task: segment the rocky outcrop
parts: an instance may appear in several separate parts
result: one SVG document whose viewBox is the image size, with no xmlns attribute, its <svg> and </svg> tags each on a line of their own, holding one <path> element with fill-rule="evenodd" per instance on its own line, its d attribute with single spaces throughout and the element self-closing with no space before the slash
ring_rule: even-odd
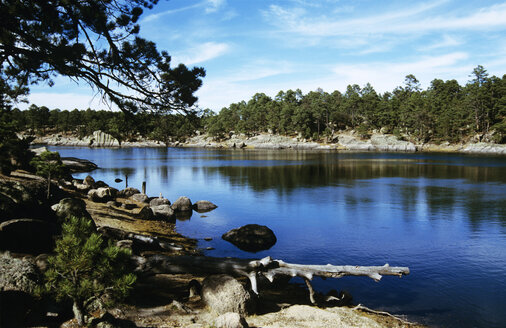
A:
<svg viewBox="0 0 506 328">
<path fill-rule="evenodd" d="M 212 275 L 206 278 L 202 283 L 201 297 L 205 304 L 214 312 L 220 315 L 230 312 L 237 313 L 241 315 L 246 315 L 254 312 L 254 302 L 249 292 L 246 291 L 242 284 L 241 284 L 234 278 L 228 275 L 222 274 L 217 275 Z"/>
<path fill-rule="evenodd" d="M 136 214 L 136 218 L 143 220 L 151 220 L 155 218 L 155 216 L 153 210 L 147 206 L 143 206 L 145 207 L 140 208 L 139 212 Z"/>
<path fill-rule="evenodd" d="M 242 250 L 251 252 L 255 252 L 269 249 L 275 244 L 277 240 L 275 235 L 272 230 L 265 226 L 254 224 L 250 224 L 239 228 L 233 229 L 226 233 L 222 235 L 223 239 L 230 242 Z"/>
<path fill-rule="evenodd" d="M 14 252 L 33 254 L 37 254 L 49 252 L 54 248 L 54 237 L 57 233 L 57 226 L 48 222 L 42 220 L 25 218 L 23 219 L 15 219 L 4 222 L 0 224 L 0 249 L 7 250 Z"/>
<path fill-rule="evenodd" d="M 461 151 L 465 153 L 470 153 L 491 154 L 499 154 L 503 155 L 506 154 L 506 145 L 504 144 L 495 144 L 487 143 L 479 142 L 481 143 L 477 143 L 469 144 L 464 146 Z"/>
<path fill-rule="evenodd" d="M 200 213 L 202 213 L 210 211 L 217 208 L 217 205 L 216 205 L 209 201 L 205 200 L 200 200 L 195 203 L 192 206 L 194 210 Z"/>
<path fill-rule="evenodd" d="M 191 200 L 187 197 L 183 196 L 180 196 L 172 205 L 172 209 L 176 212 L 187 212 L 192 210 L 192 204 Z"/>
<path fill-rule="evenodd" d="M 125 141 L 120 144 L 120 143 L 117 139 L 106 133 L 101 131 L 94 131 L 92 135 L 81 138 L 71 135 L 55 134 L 36 138 L 33 142 L 35 144 L 41 144 L 57 146 L 68 146 L 91 147 L 162 147 L 166 147 L 166 145 L 158 141 L 146 139 L 141 139 L 137 141 Z"/>
</svg>

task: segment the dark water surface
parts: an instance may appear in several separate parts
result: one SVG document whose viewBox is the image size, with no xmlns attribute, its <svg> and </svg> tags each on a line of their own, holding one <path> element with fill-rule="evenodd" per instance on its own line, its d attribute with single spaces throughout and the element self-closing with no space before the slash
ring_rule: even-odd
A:
<svg viewBox="0 0 506 328">
<path fill-rule="evenodd" d="M 220 207 L 202 216 L 196 213 L 187 221 L 177 221 L 177 231 L 194 238 L 214 237 L 212 242 L 199 241 L 201 247 L 216 247 L 207 255 L 257 258 L 269 255 L 289 262 L 319 264 L 381 265 L 408 266 L 412 273 L 402 279 L 386 276 L 378 284 L 366 277 L 347 277 L 327 280 L 315 279 L 315 288 L 324 292 L 333 288 L 350 292 L 357 303 L 398 314 L 407 314 L 410 319 L 437 327 L 506 327 L 506 157 L 476 156 L 445 154 L 353 153 L 319 152 L 132 148 L 128 149 L 99 149 L 50 147 L 63 155 L 89 159 L 101 166 L 91 175 L 119 189 L 124 188 L 124 182 L 115 184 L 114 179 L 128 177 L 129 186 L 140 188 L 142 181 L 147 181 L 147 194 L 153 196 L 161 194 L 173 201 L 183 194 L 193 200 L 210 200 Z M 225 232 L 248 223 L 268 225 L 277 234 L 278 242 L 272 249 L 254 254 L 241 251 L 219 237 Z M 75 175 L 82 178 L 87 174 Z"/>
</svg>

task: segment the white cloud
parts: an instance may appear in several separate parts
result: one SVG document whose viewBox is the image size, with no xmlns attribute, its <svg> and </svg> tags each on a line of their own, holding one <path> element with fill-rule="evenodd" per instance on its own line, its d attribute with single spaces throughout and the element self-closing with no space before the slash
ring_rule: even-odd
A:
<svg viewBox="0 0 506 328">
<path fill-rule="evenodd" d="M 448 35 L 444 35 L 441 39 L 431 44 L 420 47 L 420 50 L 428 51 L 438 49 L 452 47 L 456 47 L 462 44 L 462 41 L 454 37 Z"/>
<path fill-rule="evenodd" d="M 203 6 L 204 3 L 198 3 L 196 4 L 179 8 L 167 10 L 159 13 L 153 14 L 148 15 L 141 19 L 141 23 L 146 23 L 151 22 L 158 19 L 159 18 L 164 16 L 182 12 L 193 9 Z"/>
<path fill-rule="evenodd" d="M 435 1 L 411 8 L 364 17 L 344 19 L 336 19 L 321 15 L 317 17 L 301 8 L 294 8 L 286 9 L 277 5 L 271 5 L 264 15 L 270 22 L 284 32 L 310 36 L 340 36 L 382 34 L 393 34 L 398 35 L 414 33 L 424 33 L 444 30 L 483 29 L 502 27 L 506 28 L 506 3 L 486 7 L 472 13 L 460 16 L 447 14 L 431 15 L 426 15 L 429 11 L 442 5 L 448 1 Z"/>
<path fill-rule="evenodd" d="M 172 57 L 174 63 L 183 63 L 186 65 L 192 65 L 210 60 L 221 56 L 226 53 L 230 50 L 230 46 L 228 44 L 224 43 L 207 42 L 187 50 L 183 53 L 175 53 Z"/>
</svg>

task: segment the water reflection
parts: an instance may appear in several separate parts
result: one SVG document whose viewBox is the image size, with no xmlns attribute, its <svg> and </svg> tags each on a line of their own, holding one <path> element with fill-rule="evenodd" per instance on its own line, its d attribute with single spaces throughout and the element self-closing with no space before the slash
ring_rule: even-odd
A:
<svg viewBox="0 0 506 328">
<path fill-rule="evenodd" d="M 195 238 L 213 237 L 212 242 L 201 245 L 217 248 L 209 255 L 247 257 L 253 256 L 221 240 L 221 235 L 231 229 L 249 223 L 266 224 L 277 234 L 278 242 L 271 250 L 254 255 L 260 257 L 268 255 L 299 263 L 381 265 L 387 262 L 393 265 L 409 266 L 413 273 L 401 280 L 386 277 L 378 284 L 363 278 L 349 278 L 314 282 L 318 290 L 325 291 L 333 288 L 349 290 L 357 301 L 372 307 L 405 314 L 412 314 L 413 318 L 432 325 L 448 327 L 502 327 L 506 317 L 502 310 L 506 305 L 506 203 L 506 158 L 469 156 L 449 154 L 399 154 L 275 151 L 257 151 L 190 149 L 132 149 L 116 150 L 62 148 L 62 155 L 91 159 L 102 168 L 93 173 L 94 178 L 114 185 L 115 178 L 128 173 L 130 185 L 138 188 L 146 180 L 148 194 L 157 196 L 160 192 L 172 201 L 185 194 L 193 200 L 206 199 L 218 204 L 219 208 L 203 216 L 180 217 L 177 223 L 177 231 Z"/>
</svg>

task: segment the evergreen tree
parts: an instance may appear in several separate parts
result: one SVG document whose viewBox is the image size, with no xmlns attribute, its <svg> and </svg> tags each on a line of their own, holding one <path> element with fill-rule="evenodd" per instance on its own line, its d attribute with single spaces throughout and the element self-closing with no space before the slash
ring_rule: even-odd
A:
<svg viewBox="0 0 506 328">
<path fill-rule="evenodd" d="M 79 325 L 85 324 L 84 317 L 90 304 L 95 301 L 103 302 L 106 306 L 127 296 L 136 280 L 135 274 L 129 273 L 129 259 L 131 254 L 129 250 L 116 247 L 111 244 L 105 245 L 101 235 L 95 232 L 91 220 L 83 218 L 70 217 L 63 225 L 61 238 L 56 241 L 55 254 L 48 259 L 49 267 L 45 274 L 45 289 L 56 296 L 57 300 L 70 299 L 73 303 L 73 313 Z"/>
</svg>

